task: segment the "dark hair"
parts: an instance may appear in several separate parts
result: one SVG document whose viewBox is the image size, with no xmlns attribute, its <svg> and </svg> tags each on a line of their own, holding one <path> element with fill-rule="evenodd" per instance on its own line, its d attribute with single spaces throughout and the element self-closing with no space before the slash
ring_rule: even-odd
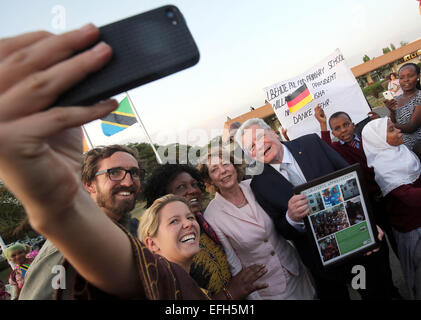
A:
<svg viewBox="0 0 421 320">
<path fill-rule="evenodd" d="M 152 205 L 155 200 L 167 194 L 167 188 L 176 177 L 178 175 L 185 172 L 191 175 L 194 179 L 198 181 L 200 189 L 204 192 L 204 187 L 201 175 L 197 169 L 189 165 L 185 164 L 163 164 L 165 165 L 160 165 L 156 168 L 154 170 L 146 182 L 143 192 L 143 196 L 146 201 L 145 207 L 148 208 Z"/>
<path fill-rule="evenodd" d="M 398 77 L 396 73 L 394 72 L 393 72 L 389 74 L 386 79 L 389 80 L 391 80 L 391 76 L 394 75 L 396 80 Z"/>
<path fill-rule="evenodd" d="M 329 125 L 332 130 L 331 124 L 331 120 L 335 118 L 337 118 L 341 116 L 346 116 L 352 123 L 352 121 L 351 117 L 347 113 L 343 111 L 338 111 L 340 112 L 336 112 L 330 116 L 329 121 Z"/>
<path fill-rule="evenodd" d="M 413 63 L 406 63 L 399 68 L 398 73 L 399 74 L 402 69 L 406 67 L 412 66 L 415 70 L 416 73 L 419 77 L 420 73 L 420 68 L 417 64 Z M 417 89 L 420 90 L 421 90 L 421 85 L 419 80 L 418 79 L 416 86 Z"/>
<path fill-rule="evenodd" d="M 88 183 L 93 181 L 98 170 L 98 161 L 111 157 L 114 153 L 119 152 L 125 152 L 133 156 L 138 162 L 139 168 L 141 168 L 138 157 L 138 153 L 136 149 L 134 149 L 121 145 L 109 145 L 111 146 L 98 147 L 90 150 L 84 154 L 82 162 L 81 177 L 83 183 Z"/>
</svg>

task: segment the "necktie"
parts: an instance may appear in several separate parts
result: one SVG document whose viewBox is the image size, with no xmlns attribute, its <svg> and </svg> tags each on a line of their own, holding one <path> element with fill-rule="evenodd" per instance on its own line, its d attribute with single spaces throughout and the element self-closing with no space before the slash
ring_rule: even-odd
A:
<svg viewBox="0 0 421 320">
<path fill-rule="evenodd" d="M 304 182 L 297 173 L 296 173 L 289 167 L 293 164 L 285 163 L 281 163 L 280 165 L 280 169 L 286 171 L 289 179 L 288 179 L 291 184 L 295 186 L 302 184 Z"/>
<path fill-rule="evenodd" d="M 356 148 L 354 149 L 359 149 L 358 143 L 354 138 L 350 143 L 351 147 Z"/>
</svg>

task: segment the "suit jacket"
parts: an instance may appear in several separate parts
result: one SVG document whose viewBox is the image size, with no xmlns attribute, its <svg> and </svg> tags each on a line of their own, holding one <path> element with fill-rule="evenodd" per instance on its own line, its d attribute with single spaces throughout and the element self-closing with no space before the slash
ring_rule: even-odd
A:
<svg viewBox="0 0 421 320">
<path fill-rule="evenodd" d="M 288 208 L 288 201 L 293 195 L 293 185 L 269 164 L 265 164 L 263 172 L 252 179 L 251 186 L 256 199 L 266 212 L 272 219 L 277 230 L 288 240 L 292 240 L 300 255 L 305 265 L 313 272 L 324 273 L 320 260 L 313 252 L 306 233 L 297 231 L 294 227 L 290 225 L 286 219 L 286 212 Z M 288 142 L 282 142 L 290 151 L 303 173 L 307 181 L 312 180 L 348 166 L 348 163 L 336 152 L 323 141 L 315 134 L 310 134 L 298 138 Z"/>
<path fill-rule="evenodd" d="M 296 250 L 281 236 L 276 232 L 272 220 L 257 203 L 249 185 L 251 180 L 247 180 L 240 183 L 240 186 L 248 202 L 253 216 L 251 217 L 246 214 L 218 193 L 217 192 L 215 197 L 209 204 L 204 214 L 206 219 L 215 231 L 224 247 L 231 270 L 232 274 L 235 275 L 242 270 L 242 264 L 248 266 L 257 263 L 263 264 L 267 267 L 268 271 L 262 278 L 257 281 L 260 283 L 268 283 L 270 287 L 258 291 L 249 298 L 254 299 L 284 299 L 288 298 L 289 287 L 286 291 L 286 280 L 285 273 L 287 269 L 293 275 L 298 276 L 300 272 L 300 261 Z M 308 286 L 310 292 L 312 289 L 310 283 L 304 285 Z M 302 299 L 310 299 L 311 297 L 303 296 Z"/>
</svg>

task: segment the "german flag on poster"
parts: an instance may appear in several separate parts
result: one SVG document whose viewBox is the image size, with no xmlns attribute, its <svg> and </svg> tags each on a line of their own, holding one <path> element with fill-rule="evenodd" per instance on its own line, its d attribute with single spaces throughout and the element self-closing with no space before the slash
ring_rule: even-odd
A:
<svg viewBox="0 0 421 320">
<path fill-rule="evenodd" d="M 101 124 L 104 135 L 109 136 L 113 135 L 127 128 L 137 122 L 134 114 L 127 97 L 120 102 L 118 109 L 114 111 L 107 116 L 101 120 Z"/>
<path fill-rule="evenodd" d="M 304 84 L 291 94 L 287 96 L 286 95 L 285 101 L 286 101 L 289 108 L 289 113 L 293 113 L 297 111 L 306 105 L 311 101 L 313 100 L 313 98 L 311 94 L 306 85 L 307 84 Z"/>
</svg>

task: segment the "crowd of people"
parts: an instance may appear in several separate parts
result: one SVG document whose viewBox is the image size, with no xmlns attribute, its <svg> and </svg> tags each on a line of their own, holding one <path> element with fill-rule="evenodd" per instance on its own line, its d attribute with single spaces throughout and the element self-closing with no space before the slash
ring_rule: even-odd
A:
<svg viewBox="0 0 421 320">
<path fill-rule="evenodd" d="M 315 215 L 311 216 L 312 223 L 318 240 L 326 236 L 344 229 L 349 227 L 350 225 L 348 218 L 343 206 L 337 207 L 333 209 L 324 211 Z"/>
<path fill-rule="evenodd" d="M 67 89 L 108 62 L 113 54 L 111 48 L 102 42 L 87 50 L 99 37 L 98 29 L 92 25 L 60 35 L 36 32 L 2 40 L 0 46 L 0 178 L 23 204 L 32 227 L 48 239 L 34 259 L 27 256 L 26 248 L 11 248 L 6 255 L 17 265 L 9 281 L 16 286 L 19 299 L 285 299 L 350 300 L 347 284 L 351 283 L 353 265 L 364 266 L 368 280 L 365 288 L 357 290 L 363 299 L 401 299 L 393 283 L 385 232 L 398 256 L 410 291 L 410 298 L 421 299 L 421 222 L 418 199 L 421 194 L 420 161 L 413 151 L 418 151 L 421 128 L 419 68 L 412 64 L 403 65 L 397 73 L 402 94 L 387 102 L 391 117 L 368 121 L 359 137 L 349 115 L 344 112 L 335 113 L 327 120 L 322 108 L 316 107 L 315 116 L 320 124 L 322 140 L 315 134 L 305 135 L 291 141 L 281 142 L 278 134 L 261 119 L 250 119 L 233 129 L 228 142 L 216 150 L 210 150 L 197 168 L 180 164 L 163 164 L 151 173 L 143 191 L 147 207 L 135 229 L 129 215 L 135 206 L 143 174 L 136 150 L 120 145 L 94 148 L 82 156 L 81 125 L 105 116 L 118 106 L 115 100 L 106 100 L 88 108 L 75 106 L 48 108 Z M 306 196 L 293 194 L 293 187 L 360 162 L 378 230 L 379 247 L 326 270 L 312 248 L 303 219 L 311 213 Z M 263 163 L 263 173 L 244 178 L 244 167 L 253 163 Z M 247 164 L 237 164 L 232 155 L 233 148 L 241 148 L 247 157 Z M 213 200 L 203 209 L 201 198 L 205 189 L 214 195 Z M 325 259 L 335 255 L 333 238 L 325 247 Z M 52 269 L 59 265 L 66 271 L 59 282 Z M 339 189 L 335 187 L 328 192 L 335 194 L 330 201 L 341 202 Z M 327 122 L 332 133 L 339 141 L 331 142 Z"/>
</svg>

